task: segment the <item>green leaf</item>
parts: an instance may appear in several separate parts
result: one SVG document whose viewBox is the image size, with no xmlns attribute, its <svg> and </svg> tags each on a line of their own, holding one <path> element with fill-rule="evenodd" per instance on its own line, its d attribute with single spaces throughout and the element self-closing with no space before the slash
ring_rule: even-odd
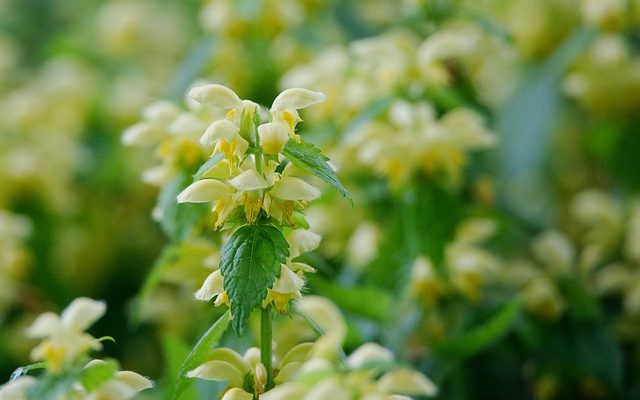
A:
<svg viewBox="0 0 640 400">
<path fill-rule="evenodd" d="M 285 237 L 281 230 L 272 225 L 262 224 L 243 225 L 232 234 L 222 248 L 221 253 L 220 269 L 224 280 L 224 286 L 228 296 L 233 317 L 232 324 L 235 332 L 242 336 L 249 317 L 253 309 L 259 307 L 267 294 L 267 289 L 273 286 L 274 281 L 280 274 L 281 264 L 285 263 L 289 253 L 289 247 Z"/>
<path fill-rule="evenodd" d="M 455 336 L 440 343 L 435 346 L 435 350 L 439 355 L 451 358 L 465 358 L 473 355 L 493 344 L 509 332 L 520 311 L 520 302 L 516 299 L 507 304 L 487 321 L 459 335 Z"/>
<path fill-rule="evenodd" d="M 353 202 L 347 190 L 343 187 L 336 174 L 327 162 L 329 159 L 321 153 L 321 151 L 312 144 L 307 142 L 298 143 L 293 140 L 289 140 L 284 149 L 283 153 L 297 166 L 313 174 L 333 186 L 346 198 L 352 203 Z"/>
<path fill-rule="evenodd" d="M 569 278 L 558 281 L 563 295 L 569 305 L 568 309 L 571 317 L 579 321 L 596 321 L 602 318 L 603 313 L 598 299 L 594 296 L 585 283 L 573 278 Z"/>
<path fill-rule="evenodd" d="M 205 162 L 198 170 L 193 176 L 193 179 L 196 180 L 207 177 L 207 172 L 213 167 L 220 161 L 224 158 L 224 153 L 218 153 Z"/>
<path fill-rule="evenodd" d="M 593 28 L 579 28 L 572 33 L 557 49 L 545 63 L 535 68 L 497 114 L 497 129 L 500 134 L 501 143 L 498 148 L 500 161 L 499 176 L 500 190 L 507 205 L 520 216 L 534 223 L 543 222 L 549 218 L 551 196 L 549 192 L 548 181 L 544 174 L 544 166 L 553 133 L 554 123 L 560 109 L 559 105 L 562 99 L 559 81 L 563 77 L 567 67 L 584 49 L 595 35 Z"/>
<path fill-rule="evenodd" d="M 344 287 L 323 279 L 317 276 L 309 277 L 310 287 L 315 291 L 329 298 L 337 304 L 341 308 L 354 314 L 382 322 L 387 321 L 393 312 L 393 299 L 390 293 L 380 288 L 362 286 L 358 287 Z"/>
<path fill-rule="evenodd" d="M 206 331 L 189 353 L 179 369 L 178 377 L 173 386 L 173 390 L 169 399 L 176 400 L 183 400 L 183 395 L 189 388 L 192 380 L 186 376 L 187 372 L 195 368 L 199 365 L 204 362 L 209 353 L 219 341 L 225 331 L 228 327 L 230 320 L 229 312 L 226 312 Z"/>
<path fill-rule="evenodd" d="M 389 214 L 384 217 L 387 223 L 385 227 L 385 236 L 377 256 L 368 269 L 368 281 L 374 285 L 386 288 L 395 293 L 402 291 L 408 282 L 411 266 L 416 257 L 423 255 L 428 256 L 438 269 L 443 265 L 445 245 L 454 239 L 456 228 L 463 214 L 463 209 L 459 195 L 444 189 L 431 182 L 420 182 L 415 185 L 406 189 L 398 199 L 394 199 Z"/>
<path fill-rule="evenodd" d="M 113 377 L 115 373 L 119 370 L 119 366 L 114 360 L 109 360 L 102 363 L 97 363 L 88 367 L 83 369 L 80 376 L 80 382 L 87 392 L 91 392 Z"/>
<path fill-rule="evenodd" d="M 176 199 L 177 195 L 189 185 L 192 181 L 191 175 L 186 174 L 178 175 L 164 187 L 160 193 L 158 200 L 158 206 L 163 211 L 160 223 L 162 228 L 172 241 L 179 241 L 185 238 L 191 231 L 193 227 L 199 223 L 204 215 L 208 212 L 209 208 L 208 204 L 194 203 L 189 203 L 179 204 Z"/>
<path fill-rule="evenodd" d="M 166 382 L 172 382 L 175 377 L 179 375 L 181 366 L 189 354 L 190 350 L 188 345 L 183 340 L 176 336 L 172 335 L 166 335 L 162 340 L 163 357 L 165 370 L 163 374 Z M 198 396 L 197 392 L 193 386 L 189 384 L 180 395 L 180 400 L 198 400 Z"/>
</svg>

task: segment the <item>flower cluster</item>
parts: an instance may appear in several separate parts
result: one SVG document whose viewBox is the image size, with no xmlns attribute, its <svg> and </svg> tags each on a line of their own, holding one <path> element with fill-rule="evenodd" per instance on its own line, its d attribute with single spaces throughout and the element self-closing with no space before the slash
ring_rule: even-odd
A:
<svg viewBox="0 0 640 400">
<path fill-rule="evenodd" d="M 209 157 L 196 174 L 196 181 L 184 189 L 177 197 L 177 202 L 210 203 L 216 216 L 215 227 L 223 229 L 270 220 L 278 226 L 286 226 L 286 237 L 289 249 L 287 258 L 276 273 L 278 277 L 263 302 L 263 308 L 272 302 L 281 313 L 285 311 L 289 300 L 300 297 L 300 292 L 304 284 L 303 272 L 314 272 L 313 268 L 294 259 L 304 253 L 313 250 L 319 245 L 320 236 L 306 229 L 307 225 L 301 213 L 310 201 L 320 197 L 321 190 L 308 181 L 310 170 L 301 168 L 299 161 L 290 159 L 291 150 L 285 152 L 285 146 L 304 146 L 295 130 L 297 123 L 302 121 L 297 111 L 324 100 L 324 95 L 305 89 L 288 89 L 276 97 L 268 113 L 249 100 L 242 100 L 228 88 L 214 84 L 196 87 L 190 90 L 189 96 L 204 107 L 213 108 L 214 113 L 221 109 L 226 113 L 224 118 L 214 119 L 204 131 L 199 140 Z M 228 303 L 222 270 L 217 270 L 210 274 L 196 295 L 199 300 L 209 300 L 216 296 L 216 304 Z M 269 121 L 263 123 L 262 118 L 268 116 Z"/>
<path fill-rule="evenodd" d="M 347 335 L 346 323 L 337 307 L 325 298 L 314 296 L 306 296 L 296 304 L 296 309 L 305 319 L 298 317 L 286 329 L 300 336 L 300 332 L 310 331 L 308 324 L 313 324 L 316 330 L 322 331 L 322 336 L 313 341 L 313 333 L 281 354 L 275 361 L 276 368 L 275 387 L 266 391 L 266 368 L 260 361 L 259 348 L 251 347 L 242 355 L 226 348 L 211 350 L 207 361 L 188 373 L 188 377 L 228 382 L 222 400 L 250 400 L 255 396 L 262 399 L 279 400 L 299 398 L 312 399 L 336 398 L 385 399 L 407 399 L 411 396 L 434 396 L 437 392 L 435 385 L 421 373 L 397 363 L 391 351 L 373 343 L 365 343 L 346 358 L 341 358 L 341 345 Z M 279 343 L 274 343 L 277 349 Z"/>
<path fill-rule="evenodd" d="M 469 109 L 457 108 L 449 112 L 438 121 L 432 105 L 426 102 L 414 104 L 397 99 L 391 104 L 384 120 L 375 120 L 365 124 L 353 131 L 342 146 L 343 156 L 339 159 L 347 167 L 363 168 L 377 173 L 387 178 L 394 187 L 402 187 L 417 170 L 430 177 L 439 173 L 458 186 L 461 181 L 461 172 L 467 161 L 466 152 L 491 148 L 496 142 L 495 137 L 487 130 L 480 115 Z M 352 164 L 347 163 L 346 159 L 352 159 Z"/>
<path fill-rule="evenodd" d="M 150 380 L 132 371 L 120 371 L 117 362 L 112 360 L 89 359 L 89 353 L 102 348 L 101 342 L 106 338 L 98 339 L 85 332 L 95 321 L 104 315 L 106 308 L 105 303 L 87 298 L 76 298 L 60 315 L 50 312 L 40 315 L 28 329 L 27 335 L 43 340 L 31 353 L 32 360 L 42 362 L 18 370 L 10 382 L 0 387 L 0 399 L 25 400 L 38 397 L 45 393 L 53 393 L 50 386 L 55 384 L 49 377 L 62 377 L 69 384 L 61 385 L 56 398 L 63 399 L 80 399 L 95 400 L 100 399 L 123 400 L 131 399 L 139 392 L 154 386 Z M 42 368 L 46 371 L 42 376 L 23 375 L 30 370 Z"/>
</svg>

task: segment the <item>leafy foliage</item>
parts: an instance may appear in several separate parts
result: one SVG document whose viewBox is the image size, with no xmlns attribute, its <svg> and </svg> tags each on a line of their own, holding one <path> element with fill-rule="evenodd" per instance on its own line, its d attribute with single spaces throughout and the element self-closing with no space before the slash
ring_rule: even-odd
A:
<svg viewBox="0 0 640 400">
<path fill-rule="evenodd" d="M 91 392 L 108 380 L 112 378 L 119 369 L 118 363 L 112 360 L 109 360 L 104 362 L 94 364 L 84 369 L 83 370 L 80 377 L 80 382 L 87 392 Z"/>
<path fill-rule="evenodd" d="M 288 243 L 281 230 L 272 225 L 264 224 L 243 225 L 231 235 L 221 250 L 220 270 L 224 278 L 225 289 L 229 297 L 231 312 L 233 316 L 232 326 L 239 335 L 243 335 L 245 327 L 252 310 L 260 306 L 267 294 L 267 288 L 272 287 L 276 278 L 280 276 L 281 264 L 286 262 L 289 252 Z"/>
<path fill-rule="evenodd" d="M 340 182 L 336 174 L 328 163 L 328 158 L 317 148 L 313 144 L 306 142 L 298 143 L 293 140 L 289 140 L 284 149 L 284 153 L 294 164 L 307 171 L 315 175 L 324 181 L 332 185 L 346 198 L 352 202 L 352 200 L 348 192 Z"/>
<path fill-rule="evenodd" d="M 408 268 L 417 256 L 424 255 L 430 257 L 436 266 L 441 266 L 444 258 L 444 246 L 453 239 L 456 226 L 462 215 L 462 209 L 459 198 L 453 194 L 439 187 L 418 184 L 406 190 L 402 195 L 397 208 L 392 211 L 391 224 L 387 229 L 377 257 L 372 263 L 369 278 L 374 285 L 395 290 L 404 286 L 408 277 Z M 390 270 L 391 265 L 404 267 Z"/>
<path fill-rule="evenodd" d="M 507 333 L 513 325 L 520 311 L 520 303 L 517 299 L 504 306 L 484 323 L 468 330 L 462 334 L 453 337 L 439 344 L 435 348 L 436 352 L 440 355 L 452 358 L 463 358 L 471 356 L 483 350 L 489 346 L 495 343 Z"/>
<path fill-rule="evenodd" d="M 312 289 L 328 297 L 338 305 L 344 309 L 357 315 L 363 316 L 381 322 L 387 321 L 392 314 L 394 304 L 392 296 L 386 291 L 381 289 L 368 286 L 364 286 L 346 287 L 335 284 L 319 277 L 311 277 L 309 281 Z"/>
<path fill-rule="evenodd" d="M 203 335 L 189 353 L 179 369 L 179 373 L 171 394 L 170 399 L 175 400 L 184 399 L 183 395 L 188 389 L 191 382 L 190 378 L 186 377 L 186 373 L 190 370 L 196 367 L 204 361 L 213 347 L 217 344 L 228 327 L 230 320 L 230 316 L 228 312 L 220 317 Z"/>
</svg>

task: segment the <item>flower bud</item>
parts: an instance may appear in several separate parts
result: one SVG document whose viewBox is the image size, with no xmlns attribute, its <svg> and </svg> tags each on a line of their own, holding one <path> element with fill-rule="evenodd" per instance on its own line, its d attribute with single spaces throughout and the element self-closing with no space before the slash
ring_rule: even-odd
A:
<svg viewBox="0 0 640 400">
<path fill-rule="evenodd" d="M 256 365 L 255 373 L 256 379 L 259 385 L 263 387 L 266 385 L 267 381 L 267 371 L 265 366 L 264 366 L 261 362 Z"/>
<path fill-rule="evenodd" d="M 258 128 L 258 132 L 261 145 L 265 153 L 270 154 L 277 154 L 281 152 L 289 139 L 288 129 L 286 125 L 278 122 L 273 122 L 260 125 Z"/>
</svg>

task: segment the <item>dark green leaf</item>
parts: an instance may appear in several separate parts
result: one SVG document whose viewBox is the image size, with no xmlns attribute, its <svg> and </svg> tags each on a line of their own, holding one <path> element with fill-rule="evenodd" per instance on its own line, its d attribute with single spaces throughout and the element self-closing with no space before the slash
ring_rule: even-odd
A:
<svg viewBox="0 0 640 400">
<path fill-rule="evenodd" d="M 309 279 L 310 288 L 315 291 L 328 297 L 343 309 L 357 315 L 383 322 L 388 320 L 393 312 L 393 298 L 387 291 L 377 288 L 363 286 L 359 287 L 344 287 L 325 280 L 319 277 L 314 276 Z"/>
<path fill-rule="evenodd" d="M 108 360 L 108 361 L 97 363 L 83 369 L 80 376 L 80 382 L 87 392 L 91 392 L 113 377 L 115 373 L 119 370 L 119 366 L 114 360 Z"/>
<path fill-rule="evenodd" d="M 577 320 L 584 321 L 590 320 L 592 321 L 597 320 L 602 316 L 602 312 L 600 304 L 598 301 L 585 285 L 584 283 L 573 278 L 569 278 L 559 282 L 563 294 L 569 306 L 570 315 Z"/>
<path fill-rule="evenodd" d="M 188 345 L 183 342 L 178 336 L 169 335 L 164 337 L 162 343 L 164 366 L 164 375 L 166 382 L 173 382 L 176 376 L 179 376 L 181 366 L 189 354 L 190 350 Z M 181 394 L 180 397 L 181 400 L 198 400 L 198 393 L 192 385 L 188 385 Z"/>
<path fill-rule="evenodd" d="M 373 284 L 395 291 L 402 290 L 405 286 L 410 275 L 409 269 L 415 258 L 421 255 L 427 256 L 432 260 L 436 267 L 441 267 L 444 257 L 444 249 L 447 243 L 454 239 L 456 227 L 462 216 L 462 208 L 460 197 L 429 182 L 417 184 L 408 188 L 401 194 L 401 198 L 394 201 L 397 205 L 387 219 L 389 225 L 385 227 L 385 237 L 377 256 L 370 266 L 368 277 Z"/>
<path fill-rule="evenodd" d="M 499 311 L 485 322 L 457 336 L 455 336 L 440 343 L 435 346 L 435 351 L 440 355 L 451 358 L 463 358 L 471 356 L 481 351 L 496 342 L 509 332 L 520 311 L 520 303 L 517 299 L 505 305 L 500 311 Z"/>
<path fill-rule="evenodd" d="M 252 311 L 261 305 L 267 294 L 267 289 L 272 287 L 275 280 L 280 274 L 281 264 L 285 263 L 289 253 L 289 246 L 281 230 L 272 225 L 262 224 L 243 225 L 231 235 L 222 248 L 221 253 L 220 269 L 224 280 L 224 284 L 229 300 L 233 317 L 232 324 L 235 331 L 242 336 L 249 317 Z"/>
<path fill-rule="evenodd" d="M 175 400 L 182 400 L 185 392 L 190 387 L 191 379 L 186 376 L 187 372 L 195 368 L 199 365 L 204 362 L 209 353 L 219 341 L 225 331 L 228 327 L 230 320 L 230 316 L 227 311 L 210 327 L 191 350 L 180 367 L 177 379 L 174 384 L 170 399 Z"/>
<path fill-rule="evenodd" d="M 321 151 L 312 144 L 307 142 L 298 143 L 293 140 L 289 140 L 284 149 L 284 155 L 288 158 L 297 166 L 313 174 L 333 186 L 346 198 L 352 202 L 352 200 L 347 190 L 343 187 L 334 171 L 327 162 L 329 159 L 321 153 Z"/>
</svg>

